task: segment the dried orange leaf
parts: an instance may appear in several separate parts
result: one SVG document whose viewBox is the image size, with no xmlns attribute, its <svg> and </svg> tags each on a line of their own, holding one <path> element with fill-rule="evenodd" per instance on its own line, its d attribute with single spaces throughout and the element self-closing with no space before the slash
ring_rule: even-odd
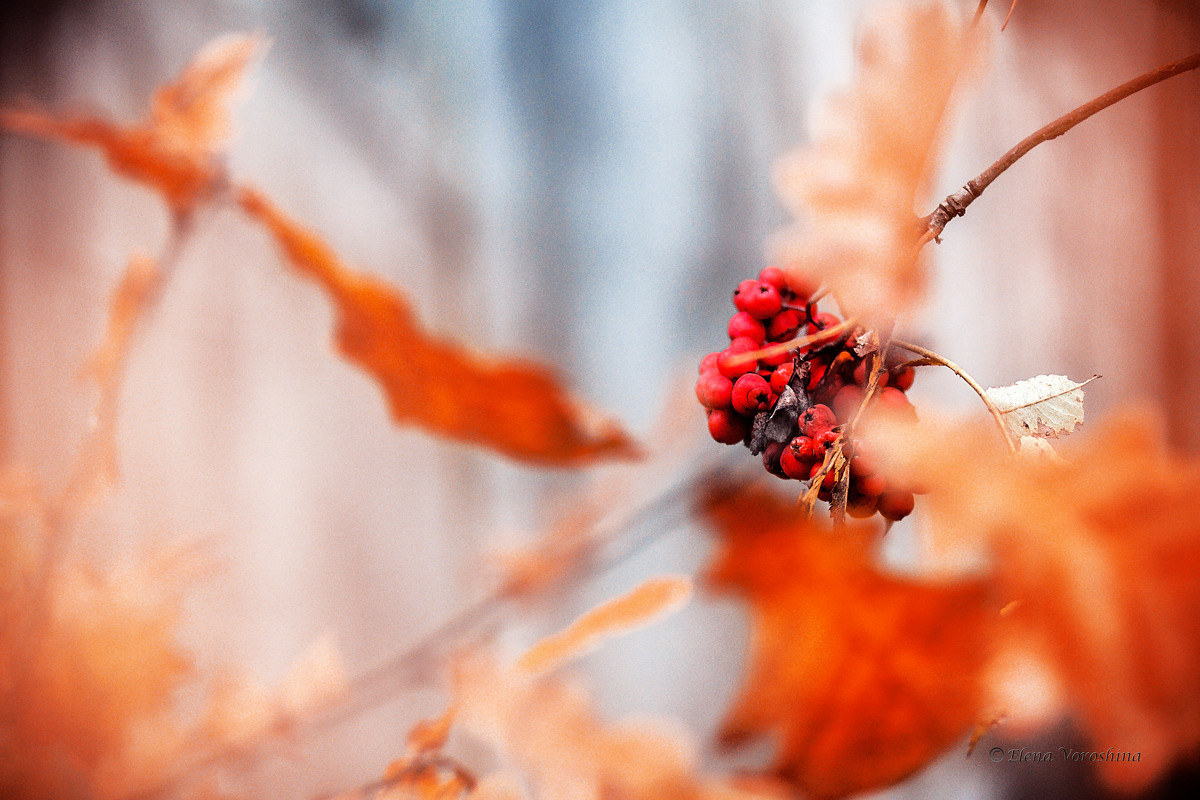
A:
<svg viewBox="0 0 1200 800">
<path fill-rule="evenodd" d="M 0 109 L 0 126 L 17 132 L 101 149 L 115 171 L 158 190 L 176 212 L 184 212 L 223 183 L 226 175 L 220 159 L 231 128 L 227 105 L 245 70 L 263 50 L 263 40 L 253 35 L 229 35 L 207 45 L 174 83 L 165 85 L 156 92 L 149 117 L 141 122 L 126 126 L 92 116 L 59 116 L 31 109 Z"/>
<path fill-rule="evenodd" d="M 322 239 L 290 218 L 259 192 L 244 188 L 237 196 L 242 209 L 268 228 L 296 271 L 318 283 L 335 305 L 337 316 L 336 342 L 341 354 L 374 377 L 384 391 L 392 417 L 399 423 L 415 423 L 437 434 L 485 446 L 520 460 L 550 465 L 577 466 L 604 457 L 629 457 L 638 452 L 629 437 L 615 424 L 599 418 L 567 396 L 555 380 L 540 367 L 524 362 L 489 360 L 452 343 L 433 338 L 421 328 L 406 298 L 383 280 L 349 269 Z"/>
<path fill-rule="evenodd" d="M 775 241 L 772 253 L 785 266 L 793 283 L 810 285 L 815 276 L 834 291 L 845 313 L 874 328 L 910 309 L 926 289 L 927 270 L 916 247 L 922 232 L 915 206 L 925 200 L 944 114 L 963 67 L 980 48 L 961 14 L 949 2 L 934 1 L 887 4 L 865 18 L 857 52 L 857 71 L 853 85 L 819 109 L 810 146 L 780 162 L 774 176 L 780 198 L 806 225 L 783 232 Z"/>
<path fill-rule="evenodd" d="M 713 494 L 705 507 L 722 537 L 722 548 L 709 574 L 714 586 L 746 595 L 752 611 L 752 636 L 747 680 L 724 725 L 721 740 L 729 745 L 778 733 L 780 744 L 773 767 L 812 798 L 834 798 L 893 784 L 921 768 L 966 734 L 979 716 L 982 669 L 987 659 L 989 630 L 993 614 L 985 584 L 969 580 L 941 586 L 883 574 L 871 560 L 878 529 L 863 527 L 828 530 L 763 490 Z"/>
<path fill-rule="evenodd" d="M 452 704 L 441 714 L 435 718 L 419 721 L 409 732 L 407 739 L 407 753 L 416 756 L 436 752 L 443 748 L 448 738 L 456 717 L 456 710 Z"/>
<path fill-rule="evenodd" d="M 692 584 L 688 578 L 679 576 L 667 576 L 649 579 L 626 594 L 602 604 L 586 613 L 564 630 L 541 640 L 525 652 L 517 664 L 518 668 L 531 672 L 546 671 L 569 659 L 576 658 L 595 647 L 603 639 L 631 631 L 646 625 L 680 608 L 690 597 Z"/>
<path fill-rule="evenodd" d="M 232 133 L 231 106 L 249 67 L 260 58 L 266 47 L 265 41 L 259 36 L 243 34 L 228 34 L 206 44 L 187 66 L 176 81 L 159 88 L 152 99 L 150 125 L 162 147 L 172 152 L 200 155 L 216 153 L 226 145 Z"/>
</svg>

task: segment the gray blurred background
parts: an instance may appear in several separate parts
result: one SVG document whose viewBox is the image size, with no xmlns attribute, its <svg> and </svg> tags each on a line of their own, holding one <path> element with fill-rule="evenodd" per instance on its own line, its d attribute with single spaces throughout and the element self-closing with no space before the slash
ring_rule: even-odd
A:
<svg viewBox="0 0 1200 800">
<path fill-rule="evenodd" d="M 207 39 L 230 30 L 259 30 L 273 41 L 238 115 L 231 170 L 324 234 L 346 260 L 403 286 L 429 328 L 490 351 L 523 354 L 550 364 L 577 393 L 647 437 L 680 372 L 689 378 L 700 355 L 721 346 L 732 287 L 762 268 L 765 237 L 786 220 L 769 187 L 772 161 L 805 141 L 809 102 L 850 78 L 854 22 L 865 2 L 387 2 L 383 0 L 88 3 L 7 3 L 0 12 L 0 99 L 139 118 L 155 85 L 176 73 Z M 288 274 L 270 242 L 234 212 L 206 213 L 133 359 L 120 422 L 123 486 L 90 524 L 88 545 L 101 554 L 176 538 L 213 538 L 224 572 L 196 596 L 186 636 L 207 667 L 233 663 L 271 681 L 321 632 L 335 632 L 353 673 L 381 662 L 483 593 L 480 552 L 547 527 L 591 477 L 533 469 L 391 424 L 374 384 L 330 352 L 328 304 L 315 288 Z M 1147 91 L 1028 156 L 945 232 L 933 298 L 908 335 L 955 359 L 988 386 L 1047 372 L 1106 377 L 1089 389 L 1089 414 L 1151 395 L 1180 447 L 1200 446 L 1200 425 L 1190 407 L 1200 388 L 1200 196 L 1193 191 L 1200 176 L 1200 80 L 1192 74 Z M 35 466 L 52 486 L 66 474 L 92 399 L 76 372 L 101 332 L 106 299 L 133 249 L 156 254 L 167 236 L 167 215 L 151 192 L 112 176 L 95 153 L 0 135 L 0 457 Z M 1200 47 L 1200 15 L 1190 2 L 1024 1 L 996 46 L 988 78 L 959 110 L 938 192 L 950 193 L 1028 132 L 1114 84 Z M 611 645 L 582 662 L 606 712 L 670 715 L 706 741 L 738 679 L 745 622 L 735 605 L 702 599 L 665 623 Z M 402 732 L 441 702 L 435 691 L 410 692 L 299 748 L 303 768 L 278 762 L 256 778 L 262 797 L 305 797 L 370 781 L 402 750 Z M 659 571 L 696 572 L 711 548 L 703 532 L 682 521 L 650 548 L 514 627 L 524 640 Z M 1040 797 L 1051 779 L 1090 795 L 1085 778 L 983 764 L 955 753 L 896 793 L 903 796 Z M 921 373 L 913 401 L 971 409 L 974 395 L 950 376 Z M 680 440 L 680 474 L 721 448 Z M 988 10 L 995 29 L 1007 4 Z"/>
</svg>

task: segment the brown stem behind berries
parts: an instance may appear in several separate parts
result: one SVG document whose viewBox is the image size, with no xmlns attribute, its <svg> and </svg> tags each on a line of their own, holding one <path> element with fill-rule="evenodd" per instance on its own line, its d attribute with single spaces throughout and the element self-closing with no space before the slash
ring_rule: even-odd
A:
<svg viewBox="0 0 1200 800">
<path fill-rule="evenodd" d="M 967 182 L 962 190 L 948 196 L 924 221 L 928 227 L 918 246 L 938 238 L 951 219 L 964 215 L 968 206 L 1000 175 L 1036 146 L 1061 135 L 1098 112 L 1148 87 L 1177 75 L 1200 68 L 1200 52 L 1190 57 L 1159 67 L 1118 86 L 1073 110 L 1026 137 L 975 178 Z"/>
<path fill-rule="evenodd" d="M 839 335 L 857 326 L 857 321 L 852 318 L 809 335 L 801 336 L 789 341 L 769 345 L 756 350 L 732 355 L 728 357 L 728 363 L 735 366 L 741 366 L 754 363 L 763 358 L 769 358 L 789 352 L 829 338 L 833 335 Z"/>
<path fill-rule="evenodd" d="M 948 368 L 965 381 L 979 396 L 993 417 L 1011 451 L 1016 452 L 1017 446 L 1005 424 L 1003 414 L 989 397 L 983 387 L 959 366 L 945 357 L 927 349 L 911 343 L 893 339 L 890 344 L 919 355 L 935 364 Z"/>
</svg>

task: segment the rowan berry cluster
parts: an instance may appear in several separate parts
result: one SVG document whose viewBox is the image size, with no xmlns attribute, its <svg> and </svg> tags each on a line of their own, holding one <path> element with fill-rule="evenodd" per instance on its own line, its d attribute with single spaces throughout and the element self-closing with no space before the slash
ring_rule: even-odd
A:
<svg viewBox="0 0 1200 800">
<path fill-rule="evenodd" d="M 728 322 L 729 347 L 703 357 L 695 394 L 707 411 L 709 432 L 714 440 L 727 444 L 743 443 L 756 455 L 760 455 L 767 471 L 781 478 L 811 481 L 821 477 L 818 499 L 831 501 L 841 482 L 847 514 L 866 518 L 877 512 L 888 520 L 899 520 L 914 510 L 913 492 L 887 483 L 861 441 L 845 439 L 844 426 L 858 412 L 881 353 L 861 329 L 845 327 L 837 314 L 818 311 L 814 287 L 787 281 L 781 269 L 767 266 L 755 280 L 742 281 L 732 295 L 737 311 Z M 872 401 L 915 415 L 905 393 L 913 384 L 914 368 L 889 359 L 879 371 Z M 837 448 L 845 460 L 830 458 Z M 757 350 L 757 359 L 746 355 Z"/>
</svg>

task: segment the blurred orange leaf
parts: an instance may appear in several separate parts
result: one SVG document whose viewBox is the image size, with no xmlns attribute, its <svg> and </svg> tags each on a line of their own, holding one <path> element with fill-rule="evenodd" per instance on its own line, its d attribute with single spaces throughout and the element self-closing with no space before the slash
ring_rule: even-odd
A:
<svg viewBox="0 0 1200 800">
<path fill-rule="evenodd" d="M 1121 410 L 1064 450 L 1065 460 L 1008 456 L 989 429 L 925 417 L 919 426 L 876 431 L 872 451 L 927 488 L 925 536 L 930 552 L 945 566 L 986 564 L 1005 600 L 1021 600 L 1004 621 L 1005 649 L 1010 659 L 1024 658 L 1031 683 L 1043 682 L 1031 670 L 1047 669 L 1097 748 L 1141 754 L 1137 761 L 1109 760 L 1096 764 L 1104 781 L 1115 788 L 1132 792 L 1146 788 L 1176 760 L 1194 755 L 1200 746 L 1200 584 L 1200 529 L 1196 516 L 1196 499 L 1200 494 L 1200 460 L 1175 458 L 1168 451 L 1153 408 L 1134 406 Z M 1008 692 L 1010 702 L 1002 710 L 1017 721 L 1045 718 L 1046 710 L 1035 706 L 1032 695 Z"/>
<path fill-rule="evenodd" d="M 971 38 L 963 15 L 945 0 L 927 0 L 881 5 L 864 18 L 857 49 L 855 82 L 845 91 L 826 99 L 814 121 L 811 145 L 782 159 L 775 170 L 775 182 L 780 199 L 804 223 L 784 231 L 774 242 L 773 256 L 785 266 L 793 283 L 810 284 L 815 276 L 832 289 L 845 313 L 874 328 L 909 310 L 926 292 L 927 268 L 916 247 L 923 231 L 915 207 L 926 198 L 945 112 L 964 66 L 980 49 L 980 42 Z"/>
<path fill-rule="evenodd" d="M 722 741 L 729 746 L 777 732 L 781 740 L 774 766 L 780 775 L 816 798 L 835 798 L 895 783 L 925 765 L 967 733 L 977 718 L 982 693 L 980 679 L 987 657 L 991 609 L 986 585 L 972 580 L 937 586 L 885 574 L 872 563 L 872 548 L 879 530 L 867 526 L 833 530 L 823 527 L 765 491 L 749 489 L 711 495 L 705 510 L 718 526 L 723 546 L 708 574 L 714 586 L 746 595 L 753 617 L 748 678 L 723 727 Z"/>
<path fill-rule="evenodd" d="M 261 37 L 239 34 L 217 38 L 202 49 L 175 82 L 163 86 L 155 93 L 148 119 L 127 126 L 90 116 L 60 117 L 32 109 L 0 109 L 0 126 L 26 134 L 100 148 L 115 171 L 159 190 L 175 212 L 183 212 L 220 186 L 226 176 L 220 159 L 231 130 L 228 105 L 246 69 L 264 49 Z"/>
<path fill-rule="evenodd" d="M 296 271 L 318 283 L 334 303 L 338 317 L 336 340 L 341 353 L 376 379 L 385 393 L 392 417 L 399 423 L 415 423 L 435 433 L 491 448 L 511 457 L 548 465 L 575 466 L 604 457 L 630 457 L 638 451 L 622 429 L 573 401 L 542 368 L 526 362 L 490 360 L 450 342 L 433 338 L 420 327 L 406 298 L 382 280 L 348 268 L 321 238 L 290 218 L 262 194 L 252 189 L 241 189 L 237 200 L 248 215 L 266 225 Z"/>
<path fill-rule="evenodd" d="M 682 606 L 690 598 L 692 586 L 689 579 L 676 576 L 664 576 L 647 580 L 626 594 L 606 602 L 587 612 L 564 630 L 541 640 L 525 652 L 517 664 L 518 668 L 533 672 L 544 671 L 593 648 L 604 638 L 627 632 L 650 623 Z"/>
<path fill-rule="evenodd" d="M 779 800 L 771 785 L 745 789 L 730 782 L 697 776 L 695 745 L 677 727 L 659 719 L 610 723 L 599 717 L 581 688 L 561 680 L 502 665 L 484 656 L 461 660 L 455 673 L 455 699 L 463 729 L 493 745 L 513 769 L 528 775 L 536 797 L 644 800 Z"/>
</svg>

